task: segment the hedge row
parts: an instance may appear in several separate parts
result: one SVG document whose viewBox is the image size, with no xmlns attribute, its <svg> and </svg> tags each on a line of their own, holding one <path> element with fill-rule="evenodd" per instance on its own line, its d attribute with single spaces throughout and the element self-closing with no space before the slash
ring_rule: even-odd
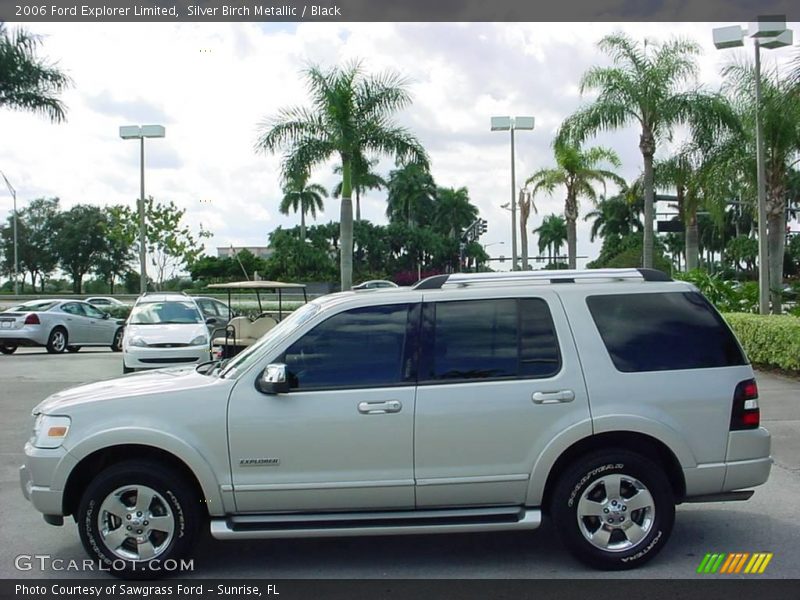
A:
<svg viewBox="0 0 800 600">
<path fill-rule="evenodd" d="M 800 372 L 800 318 L 788 315 L 762 315 L 742 313 L 727 313 L 723 315 L 736 334 L 752 363 L 779 368 L 790 371 Z"/>
</svg>

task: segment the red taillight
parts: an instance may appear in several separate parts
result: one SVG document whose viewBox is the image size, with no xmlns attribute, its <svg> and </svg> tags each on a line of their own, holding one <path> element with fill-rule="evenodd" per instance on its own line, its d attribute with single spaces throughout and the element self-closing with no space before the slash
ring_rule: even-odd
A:
<svg viewBox="0 0 800 600">
<path fill-rule="evenodd" d="M 755 379 L 751 379 L 740 382 L 737 386 L 734 394 L 730 430 L 741 430 L 758 428 L 760 424 L 760 411 L 758 403 L 758 389 Z"/>
<path fill-rule="evenodd" d="M 35 314 L 29 314 L 25 319 L 24 324 L 29 325 L 36 325 L 40 324 L 40 321 L 38 315 L 34 313 Z"/>
</svg>

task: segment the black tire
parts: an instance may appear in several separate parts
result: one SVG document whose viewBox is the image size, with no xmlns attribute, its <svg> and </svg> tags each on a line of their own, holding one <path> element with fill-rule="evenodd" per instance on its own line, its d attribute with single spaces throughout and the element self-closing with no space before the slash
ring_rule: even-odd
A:
<svg viewBox="0 0 800 600">
<path fill-rule="evenodd" d="M 46 346 L 47 352 L 52 354 L 64 352 L 68 345 L 68 332 L 62 327 L 55 327 L 50 334 Z"/>
<path fill-rule="evenodd" d="M 81 348 L 81 346 L 77 346 L 72 345 L 68 346 L 67 346 L 66 350 L 70 353 L 77 353 Z"/>
<path fill-rule="evenodd" d="M 79 504 L 76 518 L 81 540 L 88 554 L 100 562 L 115 576 L 128 579 L 137 579 L 159 577 L 170 573 L 164 569 L 171 564 L 165 561 L 177 560 L 178 564 L 191 550 L 201 519 L 200 502 L 192 488 L 178 472 L 154 462 L 142 460 L 132 460 L 116 464 L 104 470 L 91 481 Z M 117 529 L 124 540 L 115 550 L 107 542 Z M 136 503 L 152 492 L 152 501 L 141 511 L 136 511 Z M 148 523 L 148 516 L 151 520 L 160 519 L 165 530 L 172 526 L 171 535 Z M 114 516 L 103 508 L 105 502 L 118 513 L 126 513 L 126 520 Z M 156 552 L 152 557 L 143 559 L 136 558 L 146 547 Z M 143 497 L 138 494 L 140 490 L 144 491 Z"/>
<path fill-rule="evenodd" d="M 124 329 L 121 327 L 116 330 L 110 347 L 113 352 L 122 352 L 122 341 L 124 333 Z"/>
<path fill-rule="evenodd" d="M 624 450 L 606 450 L 586 455 L 572 464 L 556 483 L 551 500 L 550 512 L 560 538 L 569 551 L 582 562 L 596 568 L 610 570 L 631 569 L 642 565 L 653 558 L 665 545 L 671 533 L 675 516 L 675 501 L 672 488 L 661 466 L 638 454 Z M 616 481 L 620 481 L 618 494 L 613 491 Z M 596 540 L 593 544 L 587 536 L 596 536 Z M 648 508 L 633 508 L 647 503 Z M 585 516 L 596 511 L 600 516 Z M 606 491 L 606 481 L 613 492 Z M 579 508 L 584 516 L 579 519 Z M 641 495 L 643 491 L 650 496 Z"/>
<path fill-rule="evenodd" d="M 12 354 L 16 351 L 18 346 L 16 345 L 0 345 L 0 353 L 8 355 Z"/>
</svg>

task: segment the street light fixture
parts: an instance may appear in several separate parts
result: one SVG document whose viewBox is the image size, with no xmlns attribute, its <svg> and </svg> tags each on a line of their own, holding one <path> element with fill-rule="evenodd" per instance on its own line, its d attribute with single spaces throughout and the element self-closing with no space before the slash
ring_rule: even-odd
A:
<svg viewBox="0 0 800 600">
<path fill-rule="evenodd" d="M 519 116 L 515 117 L 505 116 L 493 116 L 491 119 L 491 131 L 510 131 L 511 147 L 511 216 L 512 238 L 512 270 L 518 270 L 517 263 L 517 244 L 516 221 L 516 191 L 515 168 L 515 130 L 534 130 L 535 118 L 531 116 Z"/>
<path fill-rule="evenodd" d="M 140 139 L 140 198 L 138 203 L 139 221 L 139 243 L 140 247 L 139 251 L 140 265 L 140 294 L 144 294 L 147 290 L 145 234 L 145 190 L 144 167 L 144 138 L 161 138 L 165 137 L 165 128 L 160 125 L 146 125 L 142 126 L 121 126 L 119 129 L 119 134 L 122 139 Z"/>
<path fill-rule="evenodd" d="M 769 311 L 769 267 L 767 234 L 765 159 L 761 115 L 761 81 L 760 48 L 773 49 L 792 45 L 793 31 L 786 28 L 786 17 L 782 15 L 758 16 L 756 22 L 750 24 L 749 35 L 754 40 L 755 56 L 755 87 L 757 182 L 759 262 L 759 312 L 766 315 Z M 746 32 L 741 26 L 733 26 L 716 28 L 712 31 L 715 48 L 722 49 L 744 46 L 744 37 Z"/>
<path fill-rule="evenodd" d="M 0 172 L 5 183 L 13 199 L 13 242 L 14 264 L 14 292 L 15 296 L 19 294 L 19 280 L 18 273 L 19 269 L 18 264 L 18 244 L 17 223 L 18 219 L 16 201 L 16 192 L 15 190 L 6 177 L 4 173 Z"/>
</svg>

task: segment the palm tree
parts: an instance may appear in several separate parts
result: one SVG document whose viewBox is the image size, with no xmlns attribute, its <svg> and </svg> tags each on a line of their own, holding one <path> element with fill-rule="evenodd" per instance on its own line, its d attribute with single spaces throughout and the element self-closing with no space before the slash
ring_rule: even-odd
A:
<svg viewBox="0 0 800 600">
<path fill-rule="evenodd" d="M 54 66 L 37 58 L 36 50 L 40 43 L 40 38 L 20 28 L 12 34 L 7 31 L 4 24 L 0 22 L 0 107 L 4 107 L 44 114 L 53 122 L 61 122 L 65 120 L 65 106 L 57 96 L 71 84 L 71 79 Z"/>
<path fill-rule="evenodd" d="M 470 200 L 467 188 L 462 187 L 458 189 L 450 188 L 438 188 L 435 197 L 432 224 L 435 230 L 443 235 L 454 239 L 458 238 L 463 231 L 478 218 L 478 208 Z"/>
<path fill-rule="evenodd" d="M 311 66 L 305 72 L 313 108 L 297 107 L 282 109 L 277 116 L 262 122 L 256 150 L 274 152 L 284 149 L 283 174 L 307 171 L 337 155 L 341 163 L 342 175 L 340 232 L 340 277 L 342 290 L 349 290 L 352 285 L 353 255 L 353 234 L 352 179 L 353 161 L 367 153 L 389 155 L 402 162 L 416 162 L 427 164 L 427 155 L 417 139 L 406 129 L 395 124 L 392 119 L 393 114 L 411 104 L 406 80 L 393 71 L 371 76 L 365 74 L 359 61 L 325 70 L 317 66 Z"/>
<path fill-rule="evenodd" d="M 643 158 L 644 174 L 644 232 L 643 267 L 653 267 L 654 176 L 653 161 L 659 141 L 670 133 L 673 126 L 685 122 L 691 127 L 694 113 L 716 114 L 707 107 L 720 101 L 719 96 L 706 94 L 697 90 L 684 90 L 684 85 L 696 80 L 697 66 L 695 57 L 700 51 L 699 45 L 689 40 L 673 39 L 663 44 L 639 43 L 624 34 L 619 33 L 604 37 L 597 46 L 615 61 L 612 67 L 594 67 L 584 74 L 580 85 L 581 93 L 592 89 L 600 94 L 593 103 L 579 110 L 564 122 L 557 139 L 561 141 L 569 139 L 580 142 L 602 130 L 615 130 L 635 123 L 640 126 L 639 148 Z"/>
<path fill-rule="evenodd" d="M 641 209 L 641 203 L 632 198 L 627 186 L 621 193 L 613 197 L 601 200 L 598 204 L 596 209 L 586 214 L 584 218 L 585 221 L 593 220 L 589 240 L 593 241 L 598 237 L 602 238 L 613 237 L 624 237 L 643 228 L 640 217 Z"/>
<path fill-rule="evenodd" d="M 386 215 L 391 222 L 405 222 L 410 226 L 427 224 L 433 211 L 433 205 L 437 190 L 432 176 L 426 165 L 412 163 L 392 171 L 389 177 Z"/>
<path fill-rule="evenodd" d="M 548 262 L 552 265 L 557 260 L 560 249 L 567 239 L 567 225 L 563 216 L 552 214 L 544 217 L 541 225 L 532 232 L 538 235 L 538 247 L 540 255 L 548 249 Z"/>
<path fill-rule="evenodd" d="M 783 262 L 785 250 L 786 212 L 792 167 L 797 164 L 797 153 L 800 148 L 800 83 L 787 76 L 783 76 L 775 69 L 762 72 L 761 93 L 761 116 L 765 153 L 766 199 L 768 236 L 768 265 L 759 265 L 759 268 L 768 268 L 773 313 L 780 313 L 782 309 L 781 292 L 783 285 Z M 755 169 L 751 157 L 755 155 L 755 142 L 753 134 L 755 130 L 755 80 L 753 66 L 748 63 L 732 63 L 722 71 L 725 78 L 723 89 L 728 95 L 742 123 L 740 134 L 731 136 L 727 144 L 720 144 L 720 153 L 723 147 L 729 150 L 727 175 L 732 179 L 744 180 L 742 184 L 743 195 L 752 201 L 756 201 Z"/>
<path fill-rule="evenodd" d="M 557 167 L 540 169 L 527 179 L 526 185 L 532 185 L 532 197 L 540 190 L 552 194 L 557 186 L 566 187 L 566 193 L 564 214 L 567 226 L 568 263 L 571 269 L 576 268 L 576 222 L 579 211 L 579 198 L 583 196 L 596 203 L 597 195 L 594 189 L 594 184 L 602 184 L 604 188 L 607 179 L 622 185 L 626 184 L 623 179 L 611 171 L 598 168 L 598 164 L 605 162 L 616 168 L 622 166 L 616 152 L 602 147 L 594 147 L 584 151 L 577 144 L 565 141 L 554 144 L 554 151 Z"/>
<path fill-rule="evenodd" d="M 356 203 L 355 208 L 356 212 L 355 220 L 361 221 L 361 210 L 360 203 L 361 195 L 370 190 L 379 190 L 386 187 L 387 183 L 382 177 L 370 170 L 379 162 L 376 159 L 368 160 L 362 156 L 354 159 L 351 175 L 352 185 Z M 342 182 L 338 182 L 332 191 L 332 196 L 337 199 L 341 196 Z M 342 167 L 337 165 L 334 169 L 334 173 L 338 174 L 342 174 Z"/>
<path fill-rule="evenodd" d="M 283 189 L 283 197 L 279 209 L 282 214 L 288 215 L 290 211 L 299 212 L 301 217 L 300 226 L 300 239 L 305 241 L 306 233 L 305 214 L 309 213 L 314 219 L 318 210 L 323 210 L 323 198 L 327 198 L 328 194 L 325 188 L 318 184 L 308 184 L 309 173 L 305 172 L 288 180 Z"/>
</svg>

